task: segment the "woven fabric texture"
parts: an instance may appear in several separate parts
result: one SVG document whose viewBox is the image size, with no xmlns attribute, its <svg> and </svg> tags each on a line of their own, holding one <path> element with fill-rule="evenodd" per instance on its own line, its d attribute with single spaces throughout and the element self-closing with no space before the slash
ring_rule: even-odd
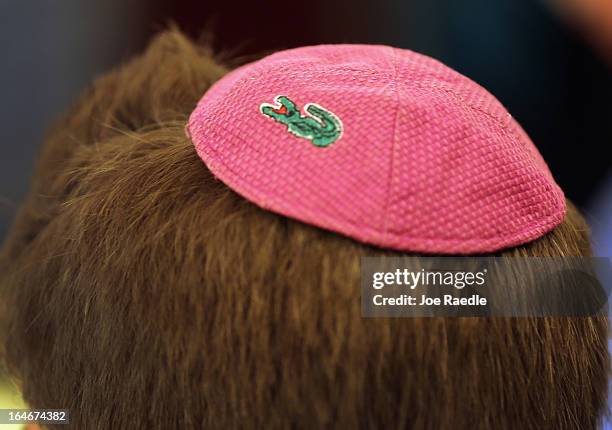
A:
<svg viewBox="0 0 612 430">
<path fill-rule="evenodd" d="M 411 51 L 378 45 L 322 45 L 281 51 L 231 72 L 205 93 L 188 121 L 187 129 L 200 157 L 218 179 L 247 199 L 265 209 L 375 246 L 410 252 L 445 254 L 488 253 L 532 241 L 559 225 L 567 211 L 564 195 L 529 137 L 496 98 L 479 85 L 432 58 Z M 312 102 L 341 120 L 341 132 L 332 136 L 337 139 L 323 148 L 308 137 L 309 129 L 327 130 L 323 120 L 305 108 Z M 297 118 L 293 128 L 263 113 L 262 102 L 274 106 L 274 113 L 290 122 Z M 298 111 L 289 119 L 286 108 L 280 105 L 277 96 L 287 97 Z"/>
</svg>

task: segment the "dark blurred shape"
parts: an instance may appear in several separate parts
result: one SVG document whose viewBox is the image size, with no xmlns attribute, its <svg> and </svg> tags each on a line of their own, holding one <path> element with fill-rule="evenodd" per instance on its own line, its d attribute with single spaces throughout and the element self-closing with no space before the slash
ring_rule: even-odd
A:
<svg viewBox="0 0 612 430">
<path fill-rule="evenodd" d="M 140 0 L 125 1 L 111 0 L 84 2 L 77 0 L 64 0 L 57 2 L 26 0 L 3 0 L 0 4 L 0 40 L 4 49 L 3 60 L 0 76 L 3 100 L 0 110 L 1 121 L 0 136 L 0 240 L 3 238 L 20 200 L 26 192 L 34 163 L 45 129 L 52 120 L 65 109 L 94 77 L 120 61 L 128 58 L 146 43 L 146 23 L 149 18 Z"/>
<path fill-rule="evenodd" d="M 601 50 L 601 55 L 608 59 L 612 66 L 612 3 L 608 0 L 554 0 L 553 3 L 568 22 L 578 27 L 592 42 L 597 48 Z"/>
</svg>

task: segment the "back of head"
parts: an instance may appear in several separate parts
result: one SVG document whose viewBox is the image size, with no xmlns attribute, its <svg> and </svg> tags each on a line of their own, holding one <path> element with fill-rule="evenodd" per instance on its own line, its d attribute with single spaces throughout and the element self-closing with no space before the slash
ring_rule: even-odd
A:
<svg viewBox="0 0 612 430">
<path fill-rule="evenodd" d="M 6 311 L 6 354 L 12 370 L 31 408 L 69 408 L 74 428 L 225 429 L 403 428 L 422 429 L 596 429 L 605 409 L 609 360 L 606 317 L 560 318 L 361 318 L 359 258 L 406 254 L 369 245 L 260 208 L 219 181 L 202 162 L 184 128 L 199 99 L 227 70 L 176 31 L 160 35 L 142 56 L 96 81 L 66 116 L 49 133 L 32 187 L 2 252 L 0 285 L 10 301 Z M 569 202 L 566 216 L 555 229 L 533 241 L 491 254 L 504 257 L 590 255 L 588 228 L 578 212 Z"/>
</svg>

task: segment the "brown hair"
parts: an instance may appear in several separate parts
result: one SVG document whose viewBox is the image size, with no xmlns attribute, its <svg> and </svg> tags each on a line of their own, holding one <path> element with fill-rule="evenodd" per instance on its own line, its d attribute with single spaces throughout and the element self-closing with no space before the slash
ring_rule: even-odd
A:
<svg viewBox="0 0 612 430">
<path fill-rule="evenodd" d="M 48 136 L 30 194 L 21 210 L 0 258 L 2 292 L 10 298 L 5 324 L 7 358 L 29 404 L 35 408 L 68 408 L 74 428 L 223 429 L 409 428 L 414 429 L 595 429 L 605 410 L 609 360 L 606 318 L 435 318 L 363 319 L 360 306 L 359 268 L 360 256 L 394 254 L 261 210 L 216 180 L 198 157 L 184 131 L 185 120 L 201 96 L 227 70 L 176 31 L 160 34 L 143 56 L 98 80 Z M 532 243 L 502 252 L 502 256 L 589 255 L 588 229 L 577 211 L 570 203 L 567 217 L 559 227 Z"/>
</svg>

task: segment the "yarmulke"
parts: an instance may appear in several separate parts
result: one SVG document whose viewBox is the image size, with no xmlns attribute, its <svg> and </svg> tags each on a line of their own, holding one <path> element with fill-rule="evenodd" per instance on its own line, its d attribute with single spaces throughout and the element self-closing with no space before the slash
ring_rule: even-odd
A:
<svg viewBox="0 0 612 430">
<path fill-rule="evenodd" d="M 453 254 L 488 253 L 532 241 L 557 226 L 565 216 L 565 197 L 529 137 L 495 97 L 477 84 L 434 59 L 409 51 L 386 46 L 354 45 L 323 45 L 281 51 L 229 73 L 206 92 L 190 117 L 187 129 L 200 157 L 216 177 L 245 198 L 267 210 L 380 247 L 413 252 Z"/>
</svg>

